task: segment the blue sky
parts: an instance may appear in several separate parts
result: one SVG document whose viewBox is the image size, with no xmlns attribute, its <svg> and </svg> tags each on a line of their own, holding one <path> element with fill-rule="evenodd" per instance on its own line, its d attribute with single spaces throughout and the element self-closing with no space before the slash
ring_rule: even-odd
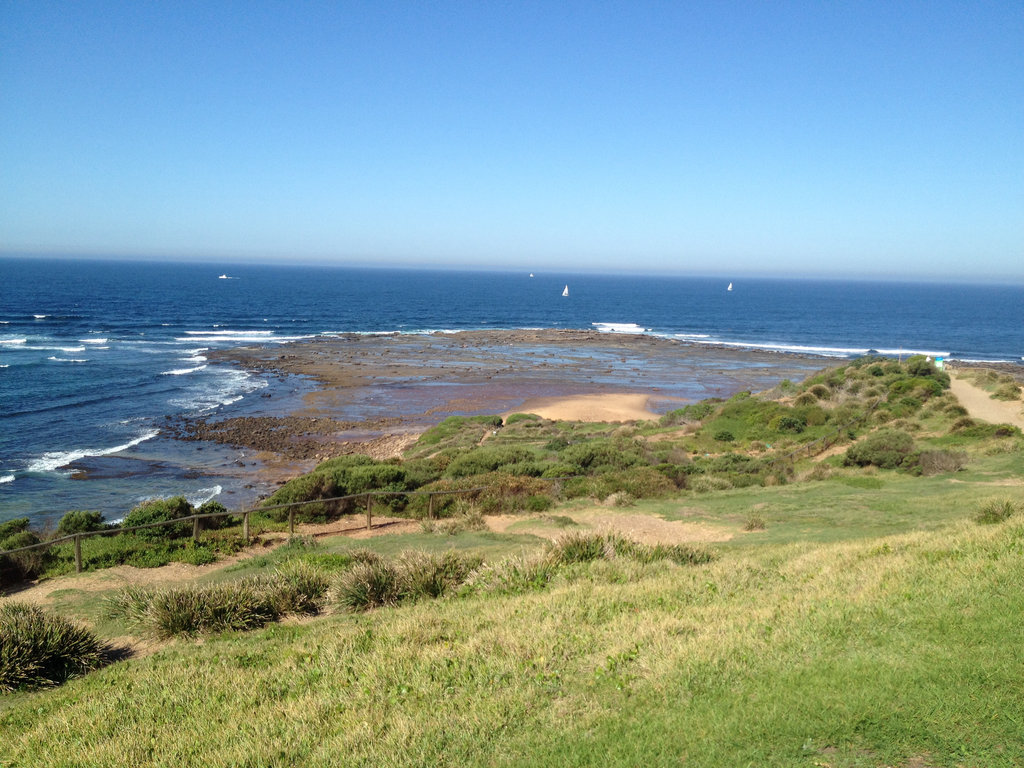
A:
<svg viewBox="0 0 1024 768">
<path fill-rule="evenodd" d="M 7 0 L 0 5 L 0 251 L 15 254 L 71 254 L 255 261 L 776 275 L 1024 279 L 1024 2 L 448 2 L 58 2 Z"/>
</svg>

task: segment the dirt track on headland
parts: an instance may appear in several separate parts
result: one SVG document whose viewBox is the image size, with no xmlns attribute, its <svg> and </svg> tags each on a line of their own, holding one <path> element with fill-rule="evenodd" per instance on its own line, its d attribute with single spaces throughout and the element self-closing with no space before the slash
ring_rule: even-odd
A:
<svg viewBox="0 0 1024 768">
<path fill-rule="evenodd" d="M 961 404 L 968 412 L 971 417 L 998 424 L 1011 424 L 1024 430 L 1024 414 L 1021 401 L 1007 401 L 992 399 L 990 393 L 953 374 L 951 378 L 951 390 Z"/>
</svg>

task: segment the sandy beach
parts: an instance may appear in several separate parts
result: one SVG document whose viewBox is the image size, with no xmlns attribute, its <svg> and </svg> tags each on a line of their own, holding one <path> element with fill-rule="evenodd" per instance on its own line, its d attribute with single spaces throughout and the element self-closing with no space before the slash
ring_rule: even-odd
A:
<svg viewBox="0 0 1024 768">
<path fill-rule="evenodd" d="M 276 459 L 281 474 L 332 456 L 358 452 L 382 458 L 398 455 L 419 433 L 451 415 L 534 413 L 549 419 L 611 421 L 653 419 L 670 410 L 707 397 L 727 397 L 741 390 L 761 391 L 785 379 L 799 380 L 829 364 L 826 358 L 691 344 L 647 335 L 602 333 L 582 330 L 515 330 L 403 335 L 338 335 L 278 346 L 248 346 L 210 354 L 211 362 L 225 363 L 284 380 L 295 376 L 315 384 L 298 405 L 275 413 L 273 400 L 266 400 L 267 415 L 181 421 L 167 427 L 167 432 L 180 439 L 213 441 L 251 448 Z"/>
</svg>

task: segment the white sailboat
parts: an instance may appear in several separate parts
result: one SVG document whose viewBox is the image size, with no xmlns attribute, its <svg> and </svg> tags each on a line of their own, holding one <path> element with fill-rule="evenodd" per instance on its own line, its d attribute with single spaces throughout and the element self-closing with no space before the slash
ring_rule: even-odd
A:
<svg viewBox="0 0 1024 768">
<path fill-rule="evenodd" d="M 730 282 L 727 287 L 727 291 L 732 291 L 733 289 L 733 284 L 734 283 Z"/>
<path fill-rule="evenodd" d="M 564 289 L 561 295 L 564 297 L 568 297 L 569 295 L 569 290 L 567 285 L 565 285 Z"/>
</svg>

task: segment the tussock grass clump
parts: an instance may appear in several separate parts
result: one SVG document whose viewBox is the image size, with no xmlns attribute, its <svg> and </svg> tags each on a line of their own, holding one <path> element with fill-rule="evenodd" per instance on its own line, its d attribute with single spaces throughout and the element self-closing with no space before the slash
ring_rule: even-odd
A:
<svg viewBox="0 0 1024 768">
<path fill-rule="evenodd" d="M 1000 498 L 996 499 L 989 499 L 983 502 L 973 519 L 980 524 L 993 524 L 1005 521 L 1019 512 L 1024 505 L 1009 498 Z"/>
<path fill-rule="evenodd" d="M 280 614 L 275 608 L 271 597 L 263 586 L 254 580 L 203 587 L 192 586 L 157 592 L 153 595 L 146 613 L 146 622 L 159 638 L 168 638 L 180 635 L 193 636 L 201 633 L 256 629 L 279 618 Z"/>
<path fill-rule="evenodd" d="M 344 608 L 354 612 L 363 611 L 378 607 L 397 604 L 401 597 L 401 588 L 399 574 L 395 565 L 381 560 L 366 562 L 361 562 L 339 575 L 335 582 L 334 589 L 336 602 Z"/>
<path fill-rule="evenodd" d="M 108 601 L 107 614 L 112 617 L 124 617 L 163 638 L 236 630 L 249 630 L 259 628 L 288 614 L 315 614 L 321 611 L 326 601 L 330 582 L 323 570 L 308 562 L 295 559 L 285 561 L 273 573 L 223 584 L 204 586 L 191 586 L 155 592 L 132 586 L 122 589 Z"/>
<path fill-rule="evenodd" d="M 72 677 L 83 674 L 101 666 L 105 660 L 105 650 L 103 645 L 90 630 L 44 612 L 41 608 L 22 602 L 8 602 L 0 606 L 0 691 L 11 691 L 57 685 Z"/>
<path fill-rule="evenodd" d="M 400 594 L 402 600 L 411 600 L 439 598 L 451 593 L 466 580 L 470 573 L 483 565 L 483 559 L 478 556 L 473 557 L 461 556 L 454 552 L 447 552 L 440 556 L 416 551 L 408 551 L 402 554 L 398 564 L 399 570 Z"/>
<path fill-rule="evenodd" d="M 744 524 L 744 530 L 748 532 L 766 530 L 766 523 L 764 519 L 760 514 L 752 512 L 747 517 Z"/>
<path fill-rule="evenodd" d="M 710 552 L 680 544 L 666 545 L 662 544 L 650 545 L 635 541 L 615 533 L 572 532 L 557 539 L 547 546 L 546 556 L 554 565 L 564 565 L 614 559 L 618 557 L 628 558 L 643 563 L 651 563 L 667 559 L 681 565 L 706 563 L 714 559 Z"/>
<path fill-rule="evenodd" d="M 493 594 L 518 594 L 526 592 L 541 590 L 547 587 L 557 573 L 556 564 L 546 552 L 529 555 L 508 557 L 494 564 L 486 564 L 469 575 L 464 585 L 464 594 L 482 593 Z"/>
</svg>

